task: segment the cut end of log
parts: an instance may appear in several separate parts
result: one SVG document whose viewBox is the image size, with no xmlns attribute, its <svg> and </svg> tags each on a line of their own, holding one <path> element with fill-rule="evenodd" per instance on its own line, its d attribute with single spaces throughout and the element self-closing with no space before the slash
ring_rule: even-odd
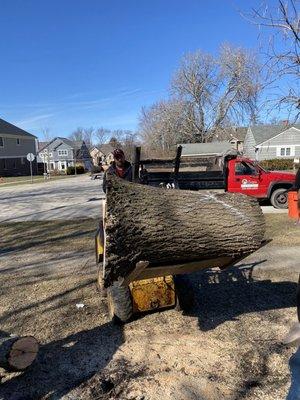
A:
<svg viewBox="0 0 300 400">
<path fill-rule="evenodd" d="M 10 368 L 16 371 L 21 371 L 26 369 L 32 364 L 36 357 L 39 349 L 39 345 L 36 339 L 31 336 L 26 336 L 28 337 L 23 337 L 16 339 L 12 345 L 7 357 L 8 364 Z"/>
</svg>

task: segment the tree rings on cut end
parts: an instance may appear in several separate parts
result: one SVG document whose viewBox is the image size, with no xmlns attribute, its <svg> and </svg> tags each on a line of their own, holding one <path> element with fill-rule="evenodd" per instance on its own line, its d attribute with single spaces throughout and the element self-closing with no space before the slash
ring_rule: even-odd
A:
<svg viewBox="0 0 300 400">
<path fill-rule="evenodd" d="M 31 365 L 35 359 L 37 355 L 39 349 L 39 345 L 37 341 L 33 336 L 27 336 L 16 339 L 12 345 L 7 357 L 10 368 L 17 371 L 21 371 L 25 369 Z"/>
</svg>

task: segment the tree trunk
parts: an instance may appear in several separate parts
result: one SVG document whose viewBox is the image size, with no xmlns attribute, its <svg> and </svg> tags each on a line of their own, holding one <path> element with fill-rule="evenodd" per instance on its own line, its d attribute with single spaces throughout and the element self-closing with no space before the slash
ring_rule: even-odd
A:
<svg viewBox="0 0 300 400">
<path fill-rule="evenodd" d="M 35 359 L 38 353 L 39 345 L 37 341 L 34 337 L 30 336 L 20 337 L 14 336 L 1 332 L 0 343 L 0 366 L 6 370 L 21 371 L 25 369 L 30 366 Z"/>
<path fill-rule="evenodd" d="M 106 229 L 105 282 L 105 287 L 109 285 L 120 276 L 124 277 L 134 269 L 136 263 L 141 260 L 149 261 L 151 265 L 156 264 L 173 264 L 226 256 L 237 257 L 245 255 L 258 249 L 264 237 L 265 228 L 263 215 L 257 200 L 241 194 L 221 193 L 216 193 L 204 191 L 198 192 L 182 190 L 168 190 L 127 182 L 111 175 L 108 178 Z"/>
</svg>

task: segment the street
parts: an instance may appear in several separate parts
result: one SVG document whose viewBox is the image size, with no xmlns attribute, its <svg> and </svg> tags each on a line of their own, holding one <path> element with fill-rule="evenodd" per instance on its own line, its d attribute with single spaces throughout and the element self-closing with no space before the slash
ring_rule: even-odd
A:
<svg viewBox="0 0 300 400">
<path fill-rule="evenodd" d="M 102 180 L 91 180 L 89 176 L 85 175 L 67 179 L 52 181 L 48 181 L 32 185 L 27 184 L 8 188 L 0 188 L 0 222 L 33 221 L 40 221 L 61 219 L 64 220 L 72 220 L 78 218 L 97 218 L 101 213 L 101 200 L 105 197 L 102 188 Z"/>
</svg>

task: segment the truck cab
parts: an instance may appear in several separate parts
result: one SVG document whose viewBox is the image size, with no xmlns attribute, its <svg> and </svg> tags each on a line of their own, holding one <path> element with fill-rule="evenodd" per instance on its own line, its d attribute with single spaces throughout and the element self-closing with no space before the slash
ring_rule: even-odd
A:
<svg viewBox="0 0 300 400">
<path fill-rule="evenodd" d="M 226 190 L 229 192 L 241 193 L 261 199 L 269 199 L 272 205 L 276 208 L 287 208 L 287 191 L 294 185 L 295 177 L 293 173 L 272 171 L 267 171 L 257 163 L 247 158 L 241 157 L 235 157 L 237 158 L 232 158 L 227 161 L 227 185 Z"/>
</svg>

